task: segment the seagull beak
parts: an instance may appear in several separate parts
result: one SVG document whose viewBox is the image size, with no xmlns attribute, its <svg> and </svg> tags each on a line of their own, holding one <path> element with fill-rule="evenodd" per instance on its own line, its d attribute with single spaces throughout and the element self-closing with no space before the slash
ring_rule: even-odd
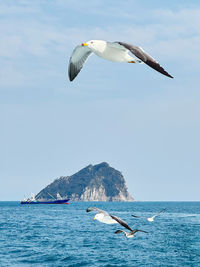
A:
<svg viewBox="0 0 200 267">
<path fill-rule="evenodd" d="M 93 219 L 94 220 L 96 220 L 95 216 Z"/>
<path fill-rule="evenodd" d="M 88 44 L 86 43 L 82 43 L 82 46 L 88 46 Z"/>
</svg>

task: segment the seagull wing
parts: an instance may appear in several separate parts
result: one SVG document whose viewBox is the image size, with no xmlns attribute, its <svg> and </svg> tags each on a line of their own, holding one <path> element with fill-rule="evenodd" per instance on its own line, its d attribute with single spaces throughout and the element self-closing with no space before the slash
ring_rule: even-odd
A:
<svg viewBox="0 0 200 267">
<path fill-rule="evenodd" d="M 147 218 L 143 216 L 137 216 L 132 214 L 131 216 L 135 218 L 144 218 L 142 219 L 146 218 L 145 219 Z"/>
<path fill-rule="evenodd" d="M 136 229 L 135 228 L 132 232 L 134 235 L 136 232 L 140 232 L 149 233 L 147 232 L 142 230 Z"/>
<path fill-rule="evenodd" d="M 110 216 L 108 212 L 105 211 L 95 207 L 90 207 L 86 209 L 86 212 L 97 211 L 99 213 L 103 213 L 105 215 Z"/>
<path fill-rule="evenodd" d="M 128 225 L 126 222 L 116 216 L 112 215 L 109 216 L 113 217 L 111 218 L 115 220 L 124 227 L 131 231 L 133 231 Z"/>
<path fill-rule="evenodd" d="M 151 217 L 154 218 L 160 214 L 161 213 L 165 211 L 166 209 L 165 208 L 161 210 L 153 216 Z"/>
<path fill-rule="evenodd" d="M 122 42 L 115 42 L 129 50 L 129 51 L 145 63 L 149 66 L 156 70 L 157 71 L 171 78 L 173 78 L 170 74 L 165 71 L 156 60 L 149 55 L 140 47 L 129 44 Z"/>
<path fill-rule="evenodd" d="M 83 46 L 79 45 L 73 51 L 69 61 L 68 73 L 70 81 L 73 81 L 80 71 L 82 69 L 83 65 L 87 59 L 91 54 L 92 52 L 87 46 Z"/>
<path fill-rule="evenodd" d="M 123 230 L 117 230 L 113 233 L 118 234 L 123 232 L 124 234 L 125 232 Z"/>
<path fill-rule="evenodd" d="M 140 218 L 142 217 L 138 216 L 132 214 L 131 216 L 135 218 Z"/>
</svg>

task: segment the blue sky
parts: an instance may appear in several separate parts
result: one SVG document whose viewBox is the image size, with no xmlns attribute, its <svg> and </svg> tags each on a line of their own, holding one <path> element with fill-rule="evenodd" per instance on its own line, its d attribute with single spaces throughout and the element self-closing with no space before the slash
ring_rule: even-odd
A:
<svg viewBox="0 0 200 267">
<path fill-rule="evenodd" d="M 1 126 L 0 139 L 0 200 L 19 200 L 32 192 L 36 193 L 59 176 L 72 174 L 90 164 L 95 164 L 105 161 L 122 172 L 126 180 L 129 191 L 136 200 L 199 200 L 200 174 L 199 158 L 200 154 L 200 104 L 199 76 L 200 48 L 200 1 L 108 1 L 79 1 L 49 0 L 21 1 L 0 1 L 0 64 L 0 122 Z M 153 70 L 144 64 L 115 64 L 94 56 L 90 57 L 83 69 L 74 82 L 70 83 L 67 74 L 68 62 L 73 49 L 77 45 L 91 39 L 101 39 L 111 41 L 124 41 L 141 46 L 159 62 L 175 79 L 170 79 Z"/>
</svg>

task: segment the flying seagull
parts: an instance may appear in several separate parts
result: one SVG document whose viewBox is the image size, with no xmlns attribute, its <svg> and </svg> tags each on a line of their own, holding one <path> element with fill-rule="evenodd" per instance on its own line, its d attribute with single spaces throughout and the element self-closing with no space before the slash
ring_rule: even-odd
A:
<svg viewBox="0 0 200 267">
<path fill-rule="evenodd" d="M 123 42 L 109 42 L 101 40 L 91 40 L 81 45 L 76 46 L 71 55 L 69 63 L 68 73 L 70 81 L 73 81 L 80 71 L 82 69 L 83 65 L 89 56 L 93 53 L 100 57 L 110 61 L 116 62 L 137 63 L 141 63 L 143 62 L 157 71 L 171 78 L 174 78 L 170 74 L 165 71 L 156 60 L 149 55 L 140 47 L 130 44 Z M 130 52 L 138 58 L 133 58 L 129 53 Z"/>
<path fill-rule="evenodd" d="M 165 211 L 167 209 L 163 209 L 161 210 L 157 213 L 151 217 L 147 218 L 146 218 L 149 222 L 153 222 L 156 216 L 157 216 L 161 213 Z M 130 215 L 135 218 L 141 218 L 141 216 Z"/>
<path fill-rule="evenodd" d="M 108 224 L 116 224 L 117 222 L 117 221 L 113 219 L 109 213 L 105 211 L 95 207 L 90 207 L 86 209 L 86 212 L 96 211 L 97 213 L 93 219 L 96 220 L 97 220 L 103 223 Z"/>
<path fill-rule="evenodd" d="M 95 207 L 90 207 L 86 209 L 86 212 L 95 211 L 99 212 L 95 215 L 95 217 L 93 218 L 103 223 L 109 224 L 113 224 L 118 223 L 122 225 L 124 227 L 130 231 L 130 233 L 128 233 L 122 230 L 117 230 L 115 233 L 117 234 L 123 232 L 126 236 L 128 238 L 133 237 L 136 232 L 138 232 L 138 231 L 147 233 L 146 231 L 135 229 L 132 230 L 127 223 L 120 218 L 116 216 L 112 215 L 105 211 Z"/>
<path fill-rule="evenodd" d="M 142 230 L 136 229 L 132 230 L 131 232 L 127 233 L 126 231 L 120 230 L 115 231 L 115 234 L 118 234 L 123 232 L 124 234 L 127 238 L 131 238 L 135 236 L 133 235 L 137 232 L 141 232 L 148 233 L 148 232 Z"/>
<path fill-rule="evenodd" d="M 124 227 L 128 229 L 131 232 L 127 233 L 127 232 L 123 230 L 119 230 L 115 231 L 115 234 L 118 234 L 123 232 L 124 234 L 127 238 L 131 238 L 135 236 L 133 235 L 137 232 L 141 232 L 148 233 L 148 232 L 142 230 L 136 229 L 131 229 L 127 223 L 120 218 L 116 216 L 112 215 L 110 215 L 111 217 Z"/>
</svg>

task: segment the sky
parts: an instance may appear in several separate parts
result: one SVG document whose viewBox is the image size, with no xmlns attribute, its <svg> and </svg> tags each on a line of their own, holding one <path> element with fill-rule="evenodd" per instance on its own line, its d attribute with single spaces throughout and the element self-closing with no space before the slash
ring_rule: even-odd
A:
<svg viewBox="0 0 200 267">
<path fill-rule="evenodd" d="M 37 193 L 56 178 L 71 175 L 90 164 L 94 165 L 103 162 L 108 162 L 110 166 L 122 172 L 126 181 L 129 192 L 138 201 L 200 201 L 199 189 L 200 185 L 200 75 L 200 2 L 196 0 L 186 1 L 129 0 L 125 1 L 87 0 L 78 2 L 70 0 L 12 0 L 6 1 L 0 0 L 0 126 L 0 200 L 20 200 L 32 193 Z M 79 74 L 73 82 L 68 82 L 68 62 L 74 47 L 91 39 L 97 39 L 111 41 L 123 41 L 140 46 L 160 63 L 162 67 L 175 78 L 171 79 L 162 75 L 144 64 L 129 64 L 108 62 L 94 55 L 90 57 Z"/>
</svg>

